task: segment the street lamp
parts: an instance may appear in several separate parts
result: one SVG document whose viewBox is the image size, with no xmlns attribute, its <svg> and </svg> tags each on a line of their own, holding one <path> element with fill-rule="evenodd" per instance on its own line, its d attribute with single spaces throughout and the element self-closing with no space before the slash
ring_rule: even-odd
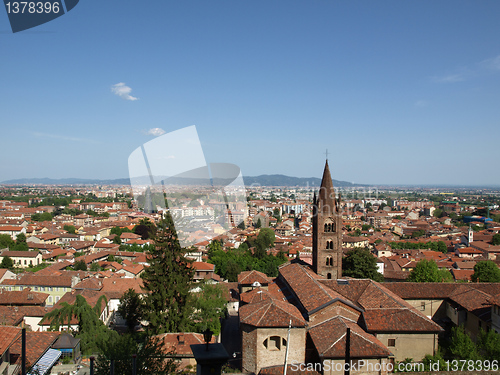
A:
<svg viewBox="0 0 500 375">
<path fill-rule="evenodd" d="M 203 333 L 204 340 L 206 344 L 206 351 L 208 351 L 210 341 L 211 341 L 213 333 L 208 327 Z"/>
</svg>

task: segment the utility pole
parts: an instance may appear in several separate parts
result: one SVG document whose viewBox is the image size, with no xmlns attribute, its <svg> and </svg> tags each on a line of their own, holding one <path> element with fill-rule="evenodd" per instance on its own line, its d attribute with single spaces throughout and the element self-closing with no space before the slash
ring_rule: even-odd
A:
<svg viewBox="0 0 500 375">
<path fill-rule="evenodd" d="M 287 375 L 287 367 L 288 357 L 290 342 L 290 337 L 291 325 L 292 321 L 291 318 L 289 322 L 288 333 L 287 338 L 285 355 L 284 370 L 284 375 Z"/>
<path fill-rule="evenodd" d="M 347 328 L 346 335 L 346 343 L 345 354 L 345 358 L 344 375 L 350 375 L 350 328 Z"/>
</svg>

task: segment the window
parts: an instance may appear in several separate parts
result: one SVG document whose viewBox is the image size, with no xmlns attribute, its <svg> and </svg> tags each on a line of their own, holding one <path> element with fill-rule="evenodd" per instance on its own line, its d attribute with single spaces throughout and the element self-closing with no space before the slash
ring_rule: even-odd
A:
<svg viewBox="0 0 500 375">
<path fill-rule="evenodd" d="M 423 311 L 425 311 L 425 302 L 421 302 L 420 306 L 420 310 Z"/>
<path fill-rule="evenodd" d="M 56 296 L 55 299 L 56 304 L 59 300 L 61 298 L 59 297 L 61 296 Z"/>
<path fill-rule="evenodd" d="M 281 350 L 281 346 L 286 347 L 286 339 L 283 338 L 279 336 L 272 336 L 264 340 L 263 344 L 265 348 L 271 351 L 277 351 Z"/>
<path fill-rule="evenodd" d="M 50 297 L 49 295 L 48 300 L 49 304 L 51 304 L 53 300 L 51 295 Z"/>
<path fill-rule="evenodd" d="M 331 279 L 332 277 L 331 273 L 328 273 L 327 275 L 327 279 Z"/>
<path fill-rule="evenodd" d="M 395 347 L 396 341 L 395 339 L 388 339 L 388 346 L 391 347 Z"/>
</svg>

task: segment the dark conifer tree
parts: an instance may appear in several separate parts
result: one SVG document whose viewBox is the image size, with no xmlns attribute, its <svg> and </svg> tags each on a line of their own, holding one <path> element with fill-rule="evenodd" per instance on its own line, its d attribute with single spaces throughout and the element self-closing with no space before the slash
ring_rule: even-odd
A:
<svg viewBox="0 0 500 375">
<path fill-rule="evenodd" d="M 152 334 L 159 334 L 169 332 L 181 332 L 189 328 L 192 311 L 189 302 L 189 293 L 195 270 L 191 266 L 192 260 L 185 258 L 185 250 L 180 246 L 171 216 L 168 214 L 158 225 L 155 241 L 156 245 L 148 253 L 148 259 L 150 266 L 146 268 L 141 277 L 144 282 L 144 289 L 148 292 L 145 301 L 145 313 L 149 324 L 148 328 Z"/>
</svg>

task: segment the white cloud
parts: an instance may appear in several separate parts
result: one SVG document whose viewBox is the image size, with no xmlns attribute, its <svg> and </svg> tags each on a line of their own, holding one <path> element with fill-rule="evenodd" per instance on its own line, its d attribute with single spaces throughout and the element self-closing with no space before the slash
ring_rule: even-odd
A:
<svg viewBox="0 0 500 375">
<path fill-rule="evenodd" d="M 487 59 L 481 62 L 480 65 L 488 69 L 496 70 L 500 70 L 500 55 L 497 56 L 493 58 Z"/>
<path fill-rule="evenodd" d="M 146 132 L 148 133 L 145 133 L 149 135 L 156 136 L 154 137 L 160 136 L 166 133 L 165 130 L 164 130 L 160 128 L 153 128 Z"/>
<path fill-rule="evenodd" d="M 433 79 L 437 82 L 444 83 L 451 83 L 460 82 L 465 80 L 464 74 L 462 73 L 458 73 L 456 74 L 452 74 L 440 77 L 436 77 Z"/>
<path fill-rule="evenodd" d="M 32 132 L 33 135 L 37 137 L 50 138 L 59 140 L 77 142 L 92 143 L 96 144 L 99 143 L 94 140 L 85 138 L 84 138 L 69 136 L 57 134 L 52 134 L 37 132 Z"/>
<path fill-rule="evenodd" d="M 414 103 L 414 105 L 417 107 L 426 107 L 428 106 L 428 102 L 424 100 L 419 100 Z"/>
<path fill-rule="evenodd" d="M 111 87 L 111 91 L 115 94 L 121 97 L 122 99 L 127 100 L 133 101 L 138 100 L 138 98 L 130 95 L 132 89 L 124 83 L 122 82 L 121 82 L 116 84 Z"/>
</svg>

